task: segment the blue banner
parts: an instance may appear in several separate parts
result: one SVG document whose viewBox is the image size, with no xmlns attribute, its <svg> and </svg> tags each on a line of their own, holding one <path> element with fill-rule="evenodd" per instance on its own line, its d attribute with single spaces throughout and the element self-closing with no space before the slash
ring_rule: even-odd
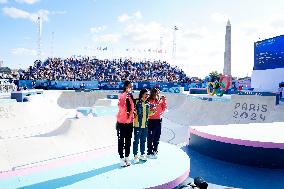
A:
<svg viewBox="0 0 284 189">
<path fill-rule="evenodd" d="M 69 89 L 75 90 L 82 89 L 92 89 L 113 90 L 122 90 L 123 88 L 123 82 L 112 82 L 100 81 L 102 82 L 94 81 L 60 81 L 38 80 L 32 81 L 34 80 L 19 80 L 19 87 L 26 87 L 30 89 L 33 88 L 54 89 L 64 90 Z M 180 92 L 180 87 L 184 87 L 185 90 L 190 90 L 188 89 L 194 87 L 196 88 L 201 87 L 197 84 L 178 83 L 162 82 L 133 82 L 133 89 L 136 90 L 140 90 L 144 88 L 151 89 L 149 88 L 158 87 L 161 91 L 166 92 L 176 92 L 174 93 Z"/>
<path fill-rule="evenodd" d="M 98 81 L 58 81 L 40 80 L 34 80 L 36 81 L 30 80 L 19 80 L 19 87 L 26 87 L 30 89 L 33 88 L 55 89 L 61 89 L 59 90 L 70 89 L 97 89 L 98 87 Z"/>
<path fill-rule="evenodd" d="M 280 68 L 284 68 L 284 35 L 280 35 L 282 36 L 279 36 L 261 41 L 255 42 L 254 45 L 254 66 L 253 70 L 262 70 Z"/>
</svg>

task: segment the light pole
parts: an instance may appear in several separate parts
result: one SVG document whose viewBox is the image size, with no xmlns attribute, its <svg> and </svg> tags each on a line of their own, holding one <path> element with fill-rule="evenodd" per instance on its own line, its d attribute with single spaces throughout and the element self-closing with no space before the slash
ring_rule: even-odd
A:
<svg viewBox="0 0 284 189">
<path fill-rule="evenodd" d="M 176 31 L 179 30 L 177 26 L 174 26 L 173 31 L 173 43 L 172 56 L 172 60 L 173 64 L 175 64 L 176 56 Z"/>
<path fill-rule="evenodd" d="M 161 34 L 160 39 L 160 47 L 158 53 L 158 55 L 161 61 L 163 61 L 163 50 L 164 52 L 163 47 L 163 37 Z M 159 54 L 160 54 L 160 55 L 159 56 Z"/>
<path fill-rule="evenodd" d="M 38 38 L 37 45 L 38 47 L 37 52 L 38 60 L 41 60 L 41 42 L 42 28 L 42 21 L 40 16 L 38 16 L 37 25 L 38 23 Z"/>
</svg>

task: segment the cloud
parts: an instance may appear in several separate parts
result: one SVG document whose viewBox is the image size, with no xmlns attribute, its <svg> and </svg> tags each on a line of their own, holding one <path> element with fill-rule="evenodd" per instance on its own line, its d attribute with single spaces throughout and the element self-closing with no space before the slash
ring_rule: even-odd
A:
<svg viewBox="0 0 284 189">
<path fill-rule="evenodd" d="M 188 39 L 195 39 L 197 40 L 203 38 L 205 36 L 210 35 L 210 34 L 207 28 L 205 27 L 201 27 L 199 28 L 190 28 L 183 30 L 181 30 L 182 34 L 182 37 Z"/>
<path fill-rule="evenodd" d="M 170 32 L 170 28 L 165 27 L 160 24 L 161 23 L 155 22 L 144 23 L 140 22 L 135 22 L 127 25 L 124 29 L 123 34 L 123 38 L 129 42 L 133 44 L 138 44 L 141 46 L 155 47 L 155 48 L 159 45 L 161 37 L 162 36 L 167 36 Z M 163 38 L 163 43 L 167 43 L 168 38 Z"/>
<path fill-rule="evenodd" d="M 42 9 L 35 13 L 31 13 L 20 9 L 18 9 L 14 7 L 6 7 L 2 9 L 4 14 L 12 18 L 17 19 L 21 18 L 22 19 L 26 19 L 30 20 L 34 22 L 37 22 L 38 16 L 42 16 L 41 17 L 43 21 L 48 21 L 48 17 L 50 13 L 48 10 L 46 10 Z"/>
<path fill-rule="evenodd" d="M 108 43 L 115 43 L 119 42 L 121 36 L 118 34 L 104 34 L 106 35 L 94 36 L 93 39 L 95 42 Z"/>
<path fill-rule="evenodd" d="M 133 14 L 134 18 L 138 19 L 142 19 L 142 15 L 140 11 L 137 11 Z"/>
<path fill-rule="evenodd" d="M 276 20 L 270 23 L 270 24 L 272 28 L 283 28 L 284 26 L 284 19 L 282 20 Z"/>
<path fill-rule="evenodd" d="M 127 14 L 125 13 L 121 15 L 118 17 L 118 22 L 124 22 L 129 20 L 132 18 Z"/>
<path fill-rule="evenodd" d="M 277 36 L 282 35 L 284 30 L 284 26 L 281 21 L 283 21 L 283 15 L 270 15 L 268 19 L 252 20 L 248 19 L 238 24 L 232 24 L 232 71 L 233 75 L 245 76 L 248 74 L 249 76 L 252 72 L 254 61 L 254 42 L 265 39 Z"/>
<path fill-rule="evenodd" d="M 8 2 L 7 0 L 0 0 L 0 4 L 4 4 Z"/>
<path fill-rule="evenodd" d="M 15 49 L 11 49 L 11 53 L 14 55 L 29 56 L 35 56 L 36 54 L 36 50 L 32 49 L 24 48 L 13 48 Z"/>
<path fill-rule="evenodd" d="M 134 12 L 132 16 L 129 15 L 125 13 L 119 16 L 118 17 L 118 22 L 122 22 L 121 23 L 131 20 L 138 20 L 142 19 L 142 15 L 140 11 L 135 11 L 137 12 Z"/>
<path fill-rule="evenodd" d="M 106 30 L 107 26 L 103 25 L 103 26 L 94 27 L 90 28 L 90 32 L 93 33 L 98 33 L 102 32 Z"/>
<path fill-rule="evenodd" d="M 33 4 L 38 2 L 41 0 L 15 0 L 16 2 L 26 4 Z"/>
<path fill-rule="evenodd" d="M 67 13 L 67 11 L 53 11 L 49 14 L 54 15 L 62 15 Z"/>
<path fill-rule="evenodd" d="M 223 33 L 219 31 L 210 31 L 207 26 L 192 26 L 190 27 L 185 24 L 178 25 L 179 29 L 176 33 L 176 59 L 175 64 L 182 68 L 184 70 L 191 76 L 199 76 L 204 77 L 209 73 L 214 70 L 222 72 L 224 59 L 224 49 L 225 21 Z M 96 42 L 111 42 L 116 43 L 120 42 L 122 48 L 126 48 L 135 49 L 135 50 L 121 52 L 120 56 L 128 56 L 155 59 L 160 58 L 168 61 L 172 64 L 173 36 L 173 26 L 167 26 L 155 21 L 145 22 L 136 19 L 134 22 L 125 22 L 122 30 L 100 36 L 95 38 Z M 158 54 L 152 51 L 162 48 L 163 51 L 168 53 Z M 98 31 L 97 27 L 94 32 Z M 151 48 L 151 52 L 147 51 Z"/>
<path fill-rule="evenodd" d="M 219 13 L 214 13 L 207 17 L 209 22 L 219 23 L 210 25 L 204 23 L 204 25 L 198 24 L 178 23 L 179 30 L 176 33 L 176 59 L 174 63 L 183 69 L 191 76 L 197 76 L 203 78 L 212 71 L 222 72 L 224 63 L 225 38 L 226 24 L 229 17 L 225 14 Z M 162 40 L 162 49 L 168 51 L 162 58 L 172 63 L 173 37 L 173 26 L 167 26 L 155 21 L 146 22 L 139 18 L 139 14 L 128 14 L 122 23 L 122 30 L 96 37 L 97 41 L 119 42 L 120 48 L 125 48 L 136 49 L 129 51 L 121 51 L 119 56 L 127 56 L 155 59 L 160 58 L 157 53 L 149 52 L 144 52 L 144 49 L 159 49 Z M 283 19 L 283 15 L 273 15 L 265 20 L 245 19 L 236 23 L 232 20 L 232 75 L 240 77 L 252 74 L 254 59 L 254 42 L 260 40 L 283 34 L 284 28 Z M 94 32 L 100 31 L 95 28 Z"/>
<path fill-rule="evenodd" d="M 217 23 L 226 23 L 228 21 L 229 17 L 228 15 L 221 13 L 216 12 L 212 14 L 211 13 L 210 18 L 211 20 Z"/>
</svg>

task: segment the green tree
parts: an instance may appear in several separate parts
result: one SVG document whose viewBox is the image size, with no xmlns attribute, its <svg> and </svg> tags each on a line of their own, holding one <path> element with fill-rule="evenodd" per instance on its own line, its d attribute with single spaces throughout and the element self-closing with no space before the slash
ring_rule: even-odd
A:
<svg viewBox="0 0 284 189">
<path fill-rule="evenodd" d="M 210 78 L 211 76 L 212 81 L 216 81 L 217 80 L 218 82 L 222 74 L 217 72 L 218 71 L 211 71 L 213 72 L 209 73 Z"/>
</svg>

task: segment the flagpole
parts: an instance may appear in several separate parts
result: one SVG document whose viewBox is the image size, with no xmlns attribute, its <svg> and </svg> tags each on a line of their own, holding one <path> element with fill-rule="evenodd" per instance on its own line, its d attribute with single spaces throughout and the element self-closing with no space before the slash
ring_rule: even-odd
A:
<svg viewBox="0 0 284 189">
<path fill-rule="evenodd" d="M 178 27 L 176 26 L 174 26 L 173 31 L 173 42 L 172 57 L 172 63 L 175 64 L 176 56 L 176 32 L 178 29 Z"/>
<path fill-rule="evenodd" d="M 160 50 L 160 56 L 159 56 L 162 62 L 163 56 L 163 52 L 162 54 L 163 50 L 162 52 L 163 46 L 163 37 L 161 34 L 160 39 L 160 47 L 159 52 Z"/>
<path fill-rule="evenodd" d="M 37 52 L 38 60 L 41 60 L 41 43 L 42 29 L 42 21 L 40 16 L 38 16 L 37 25 L 38 23 L 38 38 L 37 45 L 38 47 Z"/>
</svg>

